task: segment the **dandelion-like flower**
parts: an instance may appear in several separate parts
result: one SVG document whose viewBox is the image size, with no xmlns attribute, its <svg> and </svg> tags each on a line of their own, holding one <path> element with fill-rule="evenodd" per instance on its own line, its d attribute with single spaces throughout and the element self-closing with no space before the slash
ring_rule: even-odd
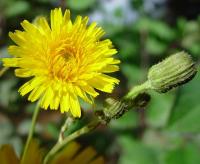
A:
<svg viewBox="0 0 200 164">
<path fill-rule="evenodd" d="M 20 87 L 19 92 L 23 96 L 29 93 L 28 100 L 32 102 L 40 99 L 40 106 L 45 109 L 49 108 L 55 110 L 60 109 L 61 113 L 68 112 L 70 111 L 74 117 L 81 117 L 81 111 L 79 101 L 80 98 L 89 103 L 93 103 L 93 98 L 97 96 L 98 94 L 97 90 L 110 93 L 113 89 L 114 85 L 119 83 L 119 80 L 105 74 L 118 71 L 119 67 L 117 65 L 120 61 L 111 57 L 118 52 L 113 48 L 112 43 L 109 39 L 104 40 L 100 40 L 104 33 L 103 29 L 97 26 L 95 22 L 88 25 L 88 17 L 77 16 L 73 24 L 70 18 L 70 11 L 66 10 L 63 16 L 61 9 L 58 8 L 51 11 L 50 18 L 50 26 L 45 17 L 41 17 L 35 20 L 34 25 L 26 20 L 21 23 L 24 31 L 16 30 L 14 33 L 10 32 L 9 35 L 11 38 L 17 45 L 11 45 L 8 49 L 9 53 L 15 57 L 11 58 L 5 58 L 3 61 L 5 67 L 16 67 L 15 72 L 16 76 L 24 78 L 32 77 L 30 80 Z"/>
</svg>

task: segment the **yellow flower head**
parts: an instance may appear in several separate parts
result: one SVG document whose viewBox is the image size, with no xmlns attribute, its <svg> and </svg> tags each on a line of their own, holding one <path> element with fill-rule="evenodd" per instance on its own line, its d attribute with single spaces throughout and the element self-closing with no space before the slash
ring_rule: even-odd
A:
<svg viewBox="0 0 200 164">
<path fill-rule="evenodd" d="M 20 87 L 19 91 L 22 96 L 30 92 L 28 99 L 33 102 L 41 98 L 40 104 L 43 109 L 51 108 L 55 110 L 60 109 L 61 113 L 70 111 L 74 117 L 81 117 L 81 112 L 78 98 L 81 98 L 87 102 L 92 104 L 92 98 L 98 95 L 96 89 L 109 93 L 113 90 L 114 84 L 118 84 L 119 80 L 104 74 L 118 71 L 119 67 L 117 65 L 120 61 L 111 57 L 118 52 L 113 48 L 112 43 L 109 39 L 103 40 L 101 42 L 100 38 L 105 34 L 102 28 L 96 26 L 96 23 L 93 23 L 88 26 L 88 17 L 77 16 L 73 24 L 70 18 L 70 11 L 66 10 L 63 16 L 61 9 L 58 8 L 51 11 L 50 18 L 50 26 L 44 17 L 40 17 L 32 24 L 25 19 L 21 24 L 24 30 L 24 31 L 16 30 L 14 33 L 10 32 L 9 35 L 11 38 L 17 45 L 11 45 L 8 49 L 10 54 L 14 56 L 13 58 L 5 58 L 3 61 L 5 67 L 16 67 L 15 72 L 16 76 L 24 78 L 31 77 L 31 80 Z"/>
</svg>

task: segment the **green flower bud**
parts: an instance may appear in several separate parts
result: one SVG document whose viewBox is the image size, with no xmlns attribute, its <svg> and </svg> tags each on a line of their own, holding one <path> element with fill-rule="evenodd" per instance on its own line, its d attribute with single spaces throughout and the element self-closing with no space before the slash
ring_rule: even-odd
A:
<svg viewBox="0 0 200 164">
<path fill-rule="evenodd" d="M 189 55 L 185 52 L 180 52 L 170 56 L 161 62 L 151 67 L 148 73 L 148 81 L 150 84 L 152 89 L 157 90 L 155 91 L 163 93 L 168 91 L 173 88 L 183 84 L 191 80 L 195 75 L 197 71 L 195 64 L 190 55 Z"/>
<path fill-rule="evenodd" d="M 127 108 L 129 104 L 127 102 L 119 101 L 116 100 L 111 98 L 107 98 L 109 99 L 106 99 L 106 102 L 107 104 L 103 111 L 104 111 L 104 113 L 106 117 L 112 119 L 110 118 L 114 118 L 116 119 L 120 117 L 128 110 Z"/>
<path fill-rule="evenodd" d="M 101 122 L 101 123 L 106 124 L 112 119 L 117 119 L 124 115 L 124 114 L 132 108 L 134 107 L 137 108 L 142 108 L 146 106 L 150 100 L 150 95 L 145 93 L 140 93 L 133 99 L 125 99 L 119 100 L 119 101 L 112 98 L 110 98 L 106 99 L 106 104 L 103 110 L 96 111 L 95 113 L 98 118 Z"/>
</svg>

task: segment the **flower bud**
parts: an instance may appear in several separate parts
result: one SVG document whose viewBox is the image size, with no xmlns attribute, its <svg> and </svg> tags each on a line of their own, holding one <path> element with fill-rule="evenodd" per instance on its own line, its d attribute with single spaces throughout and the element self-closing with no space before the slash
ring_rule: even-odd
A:
<svg viewBox="0 0 200 164">
<path fill-rule="evenodd" d="M 106 99 L 106 104 L 103 110 L 99 110 L 95 112 L 96 115 L 101 122 L 101 123 L 106 124 L 112 119 L 117 119 L 124 115 L 124 114 L 132 108 L 134 107 L 137 108 L 142 108 L 146 106 L 150 100 L 150 95 L 146 93 L 140 93 L 142 94 L 138 94 L 134 99 L 128 99 L 116 100 L 112 98 L 110 98 Z"/>
<path fill-rule="evenodd" d="M 189 55 L 185 52 L 180 52 L 170 56 L 161 62 L 151 67 L 148 73 L 148 81 L 150 84 L 152 89 L 157 90 L 155 91 L 163 93 L 168 91 L 173 88 L 183 84 L 191 80 L 195 75 L 197 71 L 195 64 L 190 55 Z"/>
<path fill-rule="evenodd" d="M 110 98 L 108 98 L 107 100 L 106 98 L 107 107 L 103 108 L 105 109 L 103 110 L 106 117 L 112 119 L 110 118 L 114 118 L 116 119 L 122 116 L 128 109 L 127 107 L 130 105 L 126 102 L 120 101 Z"/>
</svg>

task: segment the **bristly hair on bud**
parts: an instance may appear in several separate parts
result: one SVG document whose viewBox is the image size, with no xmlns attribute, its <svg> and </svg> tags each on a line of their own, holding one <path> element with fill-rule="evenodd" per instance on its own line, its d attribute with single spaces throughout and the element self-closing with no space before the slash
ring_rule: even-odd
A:
<svg viewBox="0 0 200 164">
<path fill-rule="evenodd" d="M 163 93 L 167 92 L 168 91 L 173 88 L 178 86 L 184 84 L 189 81 L 194 77 L 197 72 L 196 66 L 190 55 L 185 52 L 182 51 L 172 55 L 167 58 L 159 63 L 151 67 L 148 73 L 148 81 L 150 84 L 152 89 L 158 92 Z"/>
</svg>

